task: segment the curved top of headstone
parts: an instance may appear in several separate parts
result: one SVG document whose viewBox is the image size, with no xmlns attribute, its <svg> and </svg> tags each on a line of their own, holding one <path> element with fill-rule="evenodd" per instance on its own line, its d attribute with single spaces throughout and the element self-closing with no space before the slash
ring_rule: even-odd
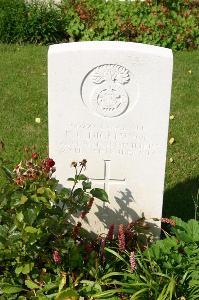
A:
<svg viewBox="0 0 199 300">
<path fill-rule="evenodd" d="M 172 57 L 172 50 L 167 48 L 156 46 L 138 43 L 131 42 L 113 41 L 90 41 L 86 42 L 78 42 L 64 43 L 51 45 L 49 48 L 49 53 L 56 53 L 61 52 L 67 49 L 72 51 L 77 50 L 79 49 L 88 51 L 89 50 L 106 49 L 110 49 L 110 50 L 114 49 L 114 51 L 121 50 L 125 51 L 126 50 L 139 51 L 139 53 L 143 53 L 147 52 L 147 54 L 158 55 L 162 57 Z"/>
</svg>

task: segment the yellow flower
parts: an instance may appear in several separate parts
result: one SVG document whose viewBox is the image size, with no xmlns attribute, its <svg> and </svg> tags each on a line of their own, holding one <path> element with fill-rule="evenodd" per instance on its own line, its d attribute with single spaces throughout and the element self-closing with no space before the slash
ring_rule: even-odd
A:
<svg viewBox="0 0 199 300">
<path fill-rule="evenodd" d="M 175 139 L 173 137 L 169 139 L 169 144 L 172 145 L 175 141 Z"/>
<path fill-rule="evenodd" d="M 41 124 L 41 119 L 39 118 L 35 118 L 35 122 L 39 124 L 40 122 Z"/>
</svg>

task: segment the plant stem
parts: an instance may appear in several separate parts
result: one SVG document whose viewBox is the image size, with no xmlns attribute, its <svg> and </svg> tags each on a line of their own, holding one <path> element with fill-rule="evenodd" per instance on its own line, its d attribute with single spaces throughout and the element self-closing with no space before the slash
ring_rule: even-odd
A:
<svg viewBox="0 0 199 300">
<path fill-rule="evenodd" d="M 76 172 L 76 178 L 73 186 L 71 192 L 70 197 L 70 199 L 72 195 L 75 187 L 78 182 L 78 179 L 81 174 L 82 170 L 83 170 L 83 166 L 81 166 L 78 176 L 77 173 L 77 169 Z"/>
</svg>

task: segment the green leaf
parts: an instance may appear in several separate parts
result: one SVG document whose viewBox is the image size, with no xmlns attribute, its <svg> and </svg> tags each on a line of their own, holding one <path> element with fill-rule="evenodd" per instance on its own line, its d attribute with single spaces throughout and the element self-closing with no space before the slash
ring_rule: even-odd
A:
<svg viewBox="0 0 199 300">
<path fill-rule="evenodd" d="M 69 178 L 66 180 L 75 182 L 75 179 L 73 178 Z"/>
<path fill-rule="evenodd" d="M 32 200 L 37 203 L 39 203 L 39 197 L 35 194 L 31 196 L 31 200 Z"/>
<path fill-rule="evenodd" d="M 55 200 L 56 196 L 55 192 L 53 192 L 50 188 L 46 188 L 45 191 L 46 194 L 49 199 L 54 200 Z"/>
<path fill-rule="evenodd" d="M 28 197 L 24 195 L 21 196 L 20 204 L 24 204 L 28 201 Z"/>
<path fill-rule="evenodd" d="M 108 196 L 105 190 L 99 188 L 95 188 L 90 191 L 90 192 L 92 196 L 103 201 L 104 202 L 109 202 L 108 200 Z"/>
<path fill-rule="evenodd" d="M 105 251 L 109 252 L 115 256 L 120 260 L 123 261 L 128 267 L 129 264 L 124 258 L 115 251 L 111 249 L 105 247 Z"/>
<path fill-rule="evenodd" d="M 192 219 L 188 221 L 187 228 L 187 233 L 189 237 L 190 237 L 193 242 L 199 242 L 199 222 L 194 219 Z"/>
<path fill-rule="evenodd" d="M 86 180 L 89 178 L 87 177 L 83 174 L 79 174 L 81 175 L 76 175 L 75 178 L 77 180 Z"/>
<path fill-rule="evenodd" d="M 166 238 L 162 240 L 159 240 L 157 241 L 153 244 L 149 248 L 145 250 L 144 255 L 145 256 L 147 256 L 156 261 L 157 260 L 163 255 L 161 254 L 170 254 L 172 250 L 176 249 L 178 246 L 176 238 L 173 235 L 172 237 L 166 236 Z"/>
<path fill-rule="evenodd" d="M 61 291 L 65 285 L 66 283 L 66 275 L 62 275 L 59 285 L 59 292 L 61 292 Z"/>
<path fill-rule="evenodd" d="M 34 233 L 38 232 L 38 229 L 31 226 L 27 226 L 25 229 L 26 232 L 34 234 Z"/>
<path fill-rule="evenodd" d="M 15 272 L 17 275 L 21 273 L 23 269 L 23 266 L 20 266 L 16 268 L 15 271 Z"/>
<path fill-rule="evenodd" d="M 44 194 L 45 190 L 45 188 L 43 187 L 41 187 L 37 189 L 37 194 L 42 194 L 40 195 Z"/>
<path fill-rule="evenodd" d="M 71 289 L 66 289 L 68 290 L 65 290 L 60 293 L 59 292 L 55 299 L 56 300 L 77 300 L 79 299 L 79 295 L 78 294 L 75 290 Z"/>
<path fill-rule="evenodd" d="M 42 289 L 43 292 L 50 291 L 52 289 L 54 289 L 58 287 L 58 284 L 56 283 L 49 282 L 51 283 L 47 283 Z"/>
<path fill-rule="evenodd" d="M 167 287 L 166 283 L 164 286 L 164 287 L 161 292 L 158 298 L 156 299 L 159 300 L 171 300 L 174 298 L 172 297 L 175 291 L 175 287 L 176 283 L 174 279 L 174 278 L 171 277 L 170 282 Z"/>
<path fill-rule="evenodd" d="M 132 297 L 131 296 L 130 300 L 137 300 L 141 298 L 137 295 L 139 295 L 148 291 L 148 288 L 144 288 L 134 293 Z"/>
<path fill-rule="evenodd" d="M 14 294 L 19 292 L 23 290 L 23 288 L 19 286 L 13 285 L 6 283 L 1 286 L 3 293 L 8 294 Z"/>
<path fill-rule="evenodd" d="M 54 298 L 50 297 L 52 295 L 48 295 L 48 297 L 42 294 L 43 295 L 37 295 L 37 298 L 35 299 L 41 300 L 45 300 L 52 299 Z M 54 294 L 53 293 L 53 295 L 54 295 Z"/>
<path fill-rule="evenodd" d="M 0 225 L 0 236 L 6 238 L 7 238 L 9 231 L 9 227 L 8 229 L 7 225 Z"/>
<path fill-rule="evenodd" d="M 187 222 L 182 221 L 180 218 L 174 217 L 173 217 L 176 222 L 176 227 L 174 227 L 172 228 L 172 232 L 176 235 L 177 239 L 178 239 L 185 242 L 198 242 L 199 240 L 199 222 L 194 219 L 192 219 Z"/>
<path fill-rule="evenodd" d="M 16 217 L 19 222 L 22 222 L 24 218 L 24 216 L 22 212 L 18 212 L 20 213 L 17 213 Z"/>
<path fill-rule="evenodd" d="M 65 188 L 63 188 L 60 193 L 60 196 L 67 198 L 69 197 L 71 193 L 71 189 Z"/>
<path fill-rule="evenodd" d="M 34 263 L 32 262 L 33 263 L 28 263 L 24 265 L 23 266 L 22 272 L 23 274 L 27 274 L 30 273 L 30 272 L 33 268 L 34 267 Z"/>
<path fill-rule="evenodd" d="M 83 181 L 82 184 L 84 190 L 91 189 L 91 182 L 89 181 Z"/>
<path fill-rule="evenodd" d="M 12 180 L 13 176 L 13 174 L 7 167 L 3 166 L 2 167 L 2 168 L 6 176 L 9 180 Z"/>
<path fill-rule="evenodd" d="M 41 209 L 38 204 L 36 208 L 36 205 L 34 208 L 30 208 L 25 210 L 24 213 L 25 222 L 29 225 L 32 225 L 36 219 Z"/>
<path fill-rule="evenodd" d="M 74 197 L 81 196 L 85 193 L 84 192 L 81 188 L 76 189 L 73 193 L 73 195 Z"/>
<path fill-rule="evenodd" d="M 31 280 L 29 279 L 30 280 L 25 280 L 25 285 L 30 289 L 40 289 L 40 286 Z"/>
<path fill-rule="evenodd" d="M 119 272 L 111 272 L 107 274 L 102 277 L 101 279 L 104 280 L 110 277 L 117 276 L 122 276 L 126 277 L 124 276 L 128 277 L 129 275 L 129 273 Z M 130 274 L 130 278 L 132 278 L 132 274 Z"/>
<path fill-rule="evenodd" d="M 112 289 L 110 290 L 104 291 L 100 293 L 92 295 L 95 299 L 96 298 L 109 297 L 109 298 L 106 299 L 110 299 L 110 297 L 114 295 L 114 294 L 122 292 L 122 289 Z"/>
</svg>

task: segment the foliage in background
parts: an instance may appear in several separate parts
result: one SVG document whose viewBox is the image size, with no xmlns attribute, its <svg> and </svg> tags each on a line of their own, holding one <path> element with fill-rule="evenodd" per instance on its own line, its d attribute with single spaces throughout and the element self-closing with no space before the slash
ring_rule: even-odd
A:
<svg viewBox="0 0 199 300">
<path fill-rule="evenodd" d="M 35 1 L 29 2 L 22 0 L 0 0 L 0 41 L 6 43 L 20 43 L 24 42 L 33 43 L 39 43 L 46 44 L 59 42 L 65 38 L 65 32 L 63 31 L 63 27 L 61 17 L 60 10 L 56 9 L 52 3 L 47 4 L 41 1 Z"/>
<path fill-rule="evenodd" d="M 128 1 L 110 0 L 106 2 L 105 0 L 62 0 L 61 3 L 56 5 L 50 2 L 46 3 L 42 1 L 4 0 L 0 0 L 0 41 L 6 43 L 23 42 L 49 44 L 61 42 L 75 41 L 102 40 L 114 40 L 139 42 L 157 45 L 171 48 L 177 50 L 198 48 L 199 42 L 199 29 L 198 24 L 199 20 L 198 13 L 199 4 L 197 0 L 175 1 L 164 0 L 158 1 Z"/>
<path fill-rule="evenodd" d="M 25 23 L 25 16 L 24 16 L 26 8 L 25 2 L 22 0 L 16 1 L 8 0 L 1 0 L 0 3 L 0 40 L 3 42 L 19 42 L 19 43 L 24 40 L 25 36 L 25 32 L 26 28 Z"/>
</svg>

